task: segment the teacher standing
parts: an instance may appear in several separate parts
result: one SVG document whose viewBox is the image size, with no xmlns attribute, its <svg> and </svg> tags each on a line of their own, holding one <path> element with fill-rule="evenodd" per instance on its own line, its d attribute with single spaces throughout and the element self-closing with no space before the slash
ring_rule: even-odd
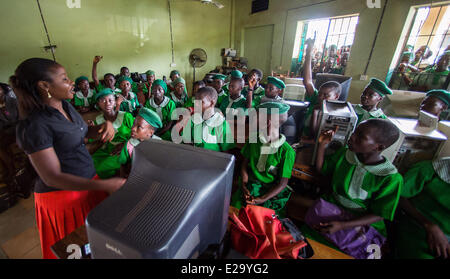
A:
<svg viewBox="0 0 450 279">
<path fill-rule="evenodd" d="M 40 235 L 43 258 L 56 258 L 49 248 L 55 243 L 77 228 L 83 225 L 89 211 L 104 199 L 107 195 L 119 189 L 126 181 L 121 178 L 114 178 L 106 180 L 101 180 L 97 177 L 92 159 L 84 143 L 85 138 L 101 139 L 106 142 L 111 140 L 114 136 L 114 129 L 111 122 L 106 122 L 101 125 L 89 127 L 71 104 L 65 100 L 74 98 L 74 82 L 69 79 L 63 66 L 51 60 L 38 58 L 31 58 L 21 63 L 16 70 L 10 81 L 18 100 L 20 120 L 17 126 L 17 143 L 27 154 L 38 175 L 35 186 L 35 205 L 37 225 Z"/>
</svg>

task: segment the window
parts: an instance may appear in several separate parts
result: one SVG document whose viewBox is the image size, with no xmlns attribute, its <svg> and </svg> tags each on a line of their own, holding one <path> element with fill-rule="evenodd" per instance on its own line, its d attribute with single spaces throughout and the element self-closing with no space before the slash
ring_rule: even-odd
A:
<svg viewBox="0 0 450 279">
<path fill-rule="evenodd" d="M 397 66 L 393 72 L 388 78 L 389 83 L 392 89 L 418 91 L 425 92 L 432 89 L 448 88 L 449 80 L 449 73 L 448 69 L 449 61 L 449 55 L 444 54 L 450 47 L 450 4 L 445 5 L 429 6 L 415 8 L 414 14 L 414 18 L 409 31 L 408 37 L 403 46 L 403 51 L 397 61 Z"/>
<path fill-rule="evenodd" d="M 348 60 L 355 36 L 356 27 L 359 19 L 358 15 L 352 15 L 350 16 L 313 20 L 298 23 L 295 48 L 294 49 L 292 66 L 291 70 L 295 75 L 299 75 L 303 64 L 305 47 L 304 42 L 309 38 L 315 38 L 315 47 L 313 53 L 313 73 L 330 73 L 345 74 L 346 63 Z"/>
</svg>

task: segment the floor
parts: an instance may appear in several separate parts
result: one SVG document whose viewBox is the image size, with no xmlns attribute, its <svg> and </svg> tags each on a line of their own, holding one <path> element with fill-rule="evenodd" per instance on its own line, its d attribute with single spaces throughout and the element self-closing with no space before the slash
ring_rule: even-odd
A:
<svg viewBox="0 0 450 279">
<path fill-rule="evenodd" d="M 1 213 L 0 214 L 0 259 L 41 259 L 42 257 L 38 231 L 36 227 L 33 194 L 29 199 L 20 199 L 16 205 Z"/>
</svg>

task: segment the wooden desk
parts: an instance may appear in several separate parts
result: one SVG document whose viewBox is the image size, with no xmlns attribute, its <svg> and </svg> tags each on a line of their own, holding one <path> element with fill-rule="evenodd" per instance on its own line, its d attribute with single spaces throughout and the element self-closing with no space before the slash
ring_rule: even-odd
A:
<svg viewBox="0 0 450 279">
<path fill-rule="evenodd" d="M 51 248 L 54 254 L 60 259 L 90 259 L 90 256 L 83 255 L 82 250 L 85 245 L 88 244 L 88 240 L 87 236 L 86 227 L 82 226 L 70 234 L 60 241 L 54 244 Z M 314 251 L 314 256 L 310 259 L 351 259 L 353 258 L 345 254 L 332 248 L 315 241 L 311 239 L 307 239 Z M 230 207 L 229 213 L 233 212 L 237 213 L 239 211 L 237 209 Z"/>
</svg>

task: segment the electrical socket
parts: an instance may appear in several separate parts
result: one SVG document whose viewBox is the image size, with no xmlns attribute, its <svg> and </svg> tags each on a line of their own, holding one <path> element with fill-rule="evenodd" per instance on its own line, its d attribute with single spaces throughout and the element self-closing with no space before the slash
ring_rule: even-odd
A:
<svg viewBox="0 0 450 279">
<path fill-rule="evenodd" d="M 170 67 L 176 67 L 176 63 L 172 63 L 171 62 Z"/>
<path fill-rule="evenodd" d="M 368 80 L 368 76 L 366 75 L 361 74 L 360 77 L 360 81 L 367 81 Z"/>
</svg>

